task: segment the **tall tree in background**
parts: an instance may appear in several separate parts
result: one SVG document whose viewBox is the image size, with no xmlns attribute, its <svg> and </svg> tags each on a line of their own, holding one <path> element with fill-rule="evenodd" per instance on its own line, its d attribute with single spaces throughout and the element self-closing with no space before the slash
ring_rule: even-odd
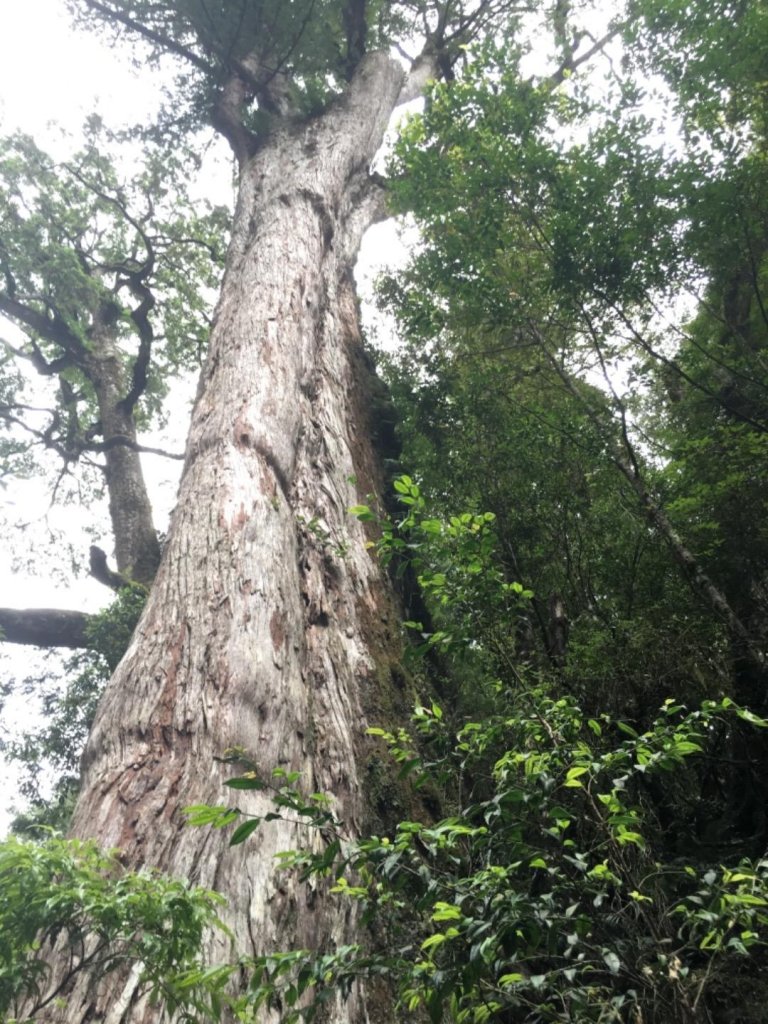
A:
<svg viewBox="0 0 768 1024">
<path fill-rule="evenodd" d="M 152 866 L 219 889 L 230 901 L 225 916 L 240 950 L 334 946 L 349 937 L 355 914 L 275 872 L 274 854 L 297 844 L 297 827 L 283 820 L 244 847 L 227 850 L 219 835 L 184 829 L 182 806 L 218 802 L 226 772 L 216 761 L 229 748 L 243 748 L 267 774 L 276 768 L 299 773 L 306 790 L 331 794 L 336 812 L 353 834 L 370 814 L 365 795 L 365 715 L 387 713 L 395 698 L 400 646 L 396 611 L 361 524 L 348 518 L 347 508 L 379 488 L 380 476 L 371 442 L 371 375 L 361 347 L 352 269 L 363 232 L 384 210 L 385 188 L 370 170 L 395 106 L 418 95 L 430 77 L 451 77 L 466 45 L 487 35 L 512 36 L 528 5 L 500 0 L 406 2 L 245 0 L 214 6 L 203 2 L 135 3 L 83 0 L 71 5 L 83 22 L 142 45 L 156 61 L 169 56 L 182 67 L 172 115 L 166 111 L 162 129 L 168 138 L 207 119 L 230 143 L 238 164 L 238 195 L 224 277 L 190 429 L 178 504 L 145 611 L 128 650 L 103 697 L 84 756 L 82 789 L 72 831 L 121 848 L 126 864 Z M 71 1022 L 107 1012 L 113 1020 L 151 1020 L 156 1012 L 138 1000 L 139 974 L 135 971 L 117 992 L 76 984 L 60 1014 Z M 570 68 L 600 46 L 561 32 L 560 57 Z M 364 1020 L 367 1014 L 358 992 L 330 1015 L 335 1020 Z M 416 38 L 424 44 L 408 70 L 388 53 L 393 44 L 406 49 Z M 242 804 L 257 816 L 270 810 L 269 800 L 251 792 Z"/>
<path fill-rule="evenodd" d="M 423 116 L 413 119 L 400 144 L 396 178 L 404 206 L 414 211 L 426 242 L 403 273 L 384 288 L 412 345 L 395 372 L 410 470 L 438 494 L 441 507 L 491 508 L 497 517 L 507 578 L 521 578 L 537 594 L 521 630 L 507 641 L 518 659 L 559 672 L 559 684 L 595 711 L 620 706 L 645 724 L 666 694 L 687 702 L 723 692 L 761 716 L 766 707 L 765 484 L 766 390 L 764 104 L 765 17 L 758 5 L 745 4 L 735 19 L 729 7 L 638 5 L 626 61 L 668 78 L 667 114 L 681 126 L 675 148 L 666 151 L 636 89 L 625 87 L 609 115 L 589 96 L 554 97 L 522 89 L 500 60 L 496 76 L 467 77 L 454 89 L 437 88 Z M 764 812 L 768 754 L 764 737 L 739 724 L 718 734 L 718 747 L 687 794 L 665 785 L 650 794 L 664 821 L 680 825 L 667 858 L 686 848 L 723 856 L 762 855 L 768 831 Z M 549 134 L 557 106 L 583 115 L 582 102 L 592 109 L 591 130 L 571 145 Z M 551 598 L 562 598 L 566 630 L 548 617 Z M 552 641 L 566 635 L 565 652 Z"/>
<path fill-rule="evenodd" d="M 1 450 L 3 475 L 43 469 L 46 453 L 52 453 L 57 474 L 54 495 L 76 481 L 81 502 L 93 488 L 107 492 L 117 571 L 109 570 L 103 550 L 91 548 L 91 573 L 113 590 L 130 582 L 149 587 L 159 563 L 160 547 L 140 460 L 139 432 L 159 417 L 174 373 L 199 366 L 207 339 L 211 291 L 216 287 L 223 250 L 222 211 L 193 210 L 183 180 L 194 161 L 180 149 L 174 158 L 149 153 L 144 166 L 129 174 L 118 170 L 108 134 L 94 117 L 87 127 L 85 147 L 58 163 L 26 136 L 13 136 L 0 143 L 0 310 L 23 337 L 19 344 L 3 339 L 1 421 L 9 432 Z M 84 613 L 2 608 L 0 627 L 9 642 L 75 647 L 86 646 L 88 618 Z"/>
<path fill-rule="evenodd" d="M 722 9 L 698 9 L 690 22 L 681 10 L 637 4 L 630 24 L 627 63 L 669 78 L 668 113 L 681 125 L 678 152 L 666 152 L 641 91 L 627 77 L 606 105 L 595 93 L 550 94 L 521 88 L 500 51 L 496 77 L 467 75 L 458 88 L 437 90 L 423 118 L 414 119 L 401 144 L 397 180 L 404 207 L 414 210 L 427 241 L 399 282 L 389 283 L 388 296 L 425 364 L 405 374 L 429 402 L 432 379 L 448 429 L 475 420 L 492 432 L 495 416 L 484 417 L 476 398 L 485 386 L 503 402 L 515 398 L 541 432 L 558 433 L 568 450 L 561 464 L 575 468 L 591 445 L 591 468 L 573 492 L 554 466 L 541 481 L 542 454 L 533 457 L 535 495 L 551 495 L 532 539 L 516 524 L 509 544 L 527 558 L 542 548 L 536 535 L 562 511 L 575 529 L 590 499 L 574 517 L 565 511 L 599 479 L 595 458 L 612 467 L 639 522 L 647 524 L 663 546 L 704 616 L 724 628 L 739 666 L 734 683 L 740 699 L 761 702 L 765 681 L 759 525 L 751 528 L 749 550 L 744 549 L 745 519 L 764 501 L 760 476 L 749 469 L 763 446 L 765 428 L 762 354 L 765 197 L 761 172 L 764 126 L 756 42 L 765 30 L 758 10 L 748 4 L 734 22 Z M 615 602 L 610 594 L 637 569 L 613 570 L 600 582 L 599 559 L 586 557 L 591 582 L 575 584 L 568 527 L 562 531 L 560 586 L 569 589 L 572 616 L 622 618 L 621 606 L 639 608 L 634 600 Z M 709 282 L 698 325 L 690 331 L 670 303 L 681 294 L 695 295 L 705 277 Z M 574 143 L 552 136 L 553 121 L 581 130 L 588 110 L 590 129 Z M 477 467 L 477 456 L 449 440 L 448 464 L 458 455 Z M 549 589 L 553 582 L 536 567 L 529 583 Z M 670 397 L 648 404 L 648 380 Z M 555 544 L 547 544 L 544 558 L 550 575 Z M 487 467 L 484 472 L 495 482 L 506 478 Z M 461 487 L 473 478 L 463 469 Z"/>
</svg>

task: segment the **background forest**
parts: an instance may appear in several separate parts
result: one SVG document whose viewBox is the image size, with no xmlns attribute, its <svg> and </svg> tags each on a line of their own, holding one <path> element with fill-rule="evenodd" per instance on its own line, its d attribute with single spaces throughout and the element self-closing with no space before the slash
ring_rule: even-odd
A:
<svg viewBox="0 0 768 1024">
<path fill-rule="evenodd" d="M 367 830 L 351 839 L 324 793 L 306 794 L 298 774 L 277 767 L 270 776 L 242 750 L 224 752 L 232 775 L 219 803 L 189 808 L 189 828 L 225 829 L 236 847 L 281 818 L 305 823 L 306 844 L 282 853 L 282 868 L 360 910 L 357 942 L 320 949 L 280 949 L 210 964 L 199 957 L 200 935 L 216 926 L 217 897 L 155 875 L 122 873 L 109 853 L 44 835 L 66 830 L 79 783 L 78 763 L 99 694 L 127 647 L 162 550 L 138 480 L 141 434 L 162 411 L 171 379 L 200 365 L 226 242 L 226 214 L 186 196 L 194 145 L 171 162 L 150 132 L 142 141 L 149 155 L 131 179 L 107 155 L 122 144 L 94 120 L 79 154 L 62 165 L 21 135 L 0 147 L 0 308 L 25 334 L 0 357 L 0 452 L 5 476 L 38 472 L 37 450 L 55 453 L 68 473 L 106 477 L 116 545 L 116 570 L 92 547 L 91 573 L 117 594 L 105 612 L 55 622 L 0 613 L 9 641 L 73 646 L 64 686 L 49 684 L 42 728 L 7 745 L 6 755 L 24 764 L 27 805 L 0 851 L 0 1012 L 47 1021 L 46 941 L 67 939 L 76 969 L 102 974 L 136 961 L 152 997 L 189 1019 L 318 1021 L 361 983 L 369 988 L 372 1021 L 754 1024 L 765 1020 L 768 919 L 768 472 L 768 10 L 763 2 L 636 0 L 594 34 L 588 9 L 566 3 L 509 14 L 481 39 L 453 47 L 449 71 L 428 86 L 422 111 L 408 116 L 387 160 L 388 213 L 417 226 L 419 240 L 403 269 L 381 276 L 377 299 L 397 326 L 399 346 L 366 345 L 379 376 L 368 398 L 388 492 L 350 508 L 399 591 L 405 651 L 394 691 L 381 687 L 365 771 L 371 806 Z M 31 369 L 56 383 L 50 412 L 24 399 Z M 272 810 L 258 817 L 240 810 L 236 798 L 249 790 L 265 794 Z M 303 524 L 321 547 L 345 557 L 321 521 Z M 549 70 L 531 74 L 531 53 L 547 39 Z M 321 84 L 308 81 L 302 102 L 322 104 Z M 109 447 L 115 431 L 131 443 Z"/>
</svg>

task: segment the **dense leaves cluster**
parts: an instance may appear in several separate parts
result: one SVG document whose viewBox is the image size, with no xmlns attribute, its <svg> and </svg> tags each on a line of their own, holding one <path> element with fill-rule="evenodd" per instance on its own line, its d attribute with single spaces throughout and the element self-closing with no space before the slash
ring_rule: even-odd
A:
<svg viewBox="0 0 768 1024">
<path fill-rule="evenodd" d="M 283 855 L 284 868 L 300 871 L 304 880 L 331 878 L 337 897 L 360 904 L 367 942 L 330 952 L 298 951 L 239 962 L 254 973 L 249 993 L 237 1004 L 239 1013 L 267 1004 L 280 1008 L 284 1021 L 313 1020 L 336 990 L 344 996 L 355 979 L 386 978 L 398 993 L 398 1019 L 417 1019 L 424 1009 L 432 1021 L 694 1021 L 716 1011 L 739 957 L 760 957 L 768 936 L 768 863 L 733 855 L 731 867 L 705 856 L 707 845 L 687 831 L 696 826 L 681 816 L 671 837 L 663 816 L 674 791 L 695 790 L 716 759 L 724 735 L 768 728 L 768 722 L 726 697 L 689 709 L 669 698 L 646 726 L 602 712 L 591 718 L 576 699 L 501 654 L 498 631 L 511 609 L 531 599 L 519 584 L 507 583 L 494 568 L 493 516 L 457 516 L 446 522 L 430 515 L 417 484 L 406 476 L 395 482 L 406 513 L 382 524 L 381 557 L 412 562 L 435 610 L 438 629 L 423 632 L 417 658 L 436 648 L 464 681 L 473 678 L 472 709 L 433 703 L 416 708 L 410 730 L 369 729 L 385 743 L 401 777 L 436 798 L 443 817 L 400 821 L 392 835 L 351 838 L 323 795 L 303 795 L 299 774 L 277 771 L 270 778 L 240 753 L 232 754 L 242 773 L 228 783 L 233 791 L 255 789 L 273 794 L 273 810 L 262 819 L 242 819 L 230 839 L 237 846 L 277 815 L 301 818 L 325 840 Z M 190 808 L 192 824 L 223 828 L 243 818 L 235 806 Z M 372 511 L 360 506 L 355 513 L 369 519 Z"/>
<path fill-rule="evenodd" d="M 102 854 L 93 844 L 49 839 L 43 845 L 11 839 L 0 844 L 0 1019 L 44 1020 L 54 1006 L 63 1004 L 70 981 L 81 972 L 101 976 L 128 967 L 138 971 L 143 991 L 155 1002 L 162 1000 L 171 1012 L 194 1004 L 198 994 L 192 990 L 174 989 L 173 976 L 195 964 L 204 928 L 217 925 L 216 909 L 221 901 L 216 895 L 147 873 L 132 874 L 124 871 L 115 855 Z M 68 957 L 69 971 L 55 984 L 50 984 L 47 954 L 55 945 Z"/>
<path fill-rule="evenodd" d="M 407 463 L 433 491 L 453 505 L 496 512 L 507 570 L 536 593 L 530 623 L 540 654 L 551 650 L 545 604 L 561 597 L 569 619 L 573 686 L 606 666 L 609 678 L 624 680 L 619 700 L 658 702 L 665 688 L 690 693 L 691 677 L 736 688 L 739 699 L 756 699 L 763 656 L 763 481 L 758 466 L 765 437 L 765 371 L 760 351 L 765 330 L 763 297 L 766 201 L 758 116 L 744 113 L 734 121 L 705 115 L 691 96 L 709 89 L 713 105 L 745 88 L 736 68 L 751 66 L 751 42 L 763 21 L 749 4 L 731 20 L 722 10 L 637 9 L 632 15 L 627 63 L 667 76 L 673 91 L 657 103 L 686 130 L 672 145 L 663 146 L 664 127 L 630 77 L 598 98 L 575 85 L 531 84 L 498 58 L 494 76 L 468 73 L 456 86 L 436 88 L 423 114 L 413 119 L 402 137 L 395 166 L 398 202 L 414 211 L 426 241 L 405 272 L 385 282 L 383 292 L 406 334 L 407 352 L 389 370 L 402 414 Z M 691 53 L 698 45 L 719 68 L 710 78 L 697 78 Z M 750 33 L 736 41 L 734 25 L 743 20 Z"/>
</svg>

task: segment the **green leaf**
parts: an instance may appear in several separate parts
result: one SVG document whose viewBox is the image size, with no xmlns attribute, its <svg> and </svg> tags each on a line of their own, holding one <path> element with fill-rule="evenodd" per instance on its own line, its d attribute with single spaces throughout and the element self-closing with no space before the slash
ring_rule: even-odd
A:
<svg viewBox="0 0 768 1024">
<path fill-rule="evenodd" d="M 459 908 L 441 901 L 437 901 L 434 906 L 434 910 L 431 916 L 431 920 L 438 922 L 442 921 L 459 920 L 463 917 Z"/>
<path fill-rule="evenodd" d="M 357 518 L 362 521 L 371 521 L 375 519 L 375 517 L 368 505 L 353 505 L 348 510 L 349 514 Z"/>
<path fill-rule="evenodd" d="M 520 973 L 508 973 L 503 975 L 499 979 L 499 984 L 503 987 L 518 984 L 524 981 L 525 979 L 524 975 Z"/>
<path fill-rule="evenodd" d="M 583 788 L 583 784 L 578 780 L 589 771 L 588 766 L 581 765 L 577 765 L 572 767 L 568 770 L 564 784 L 565 788 Z"/>
<path fill-rule="evenodd" d="M 760 728 L 768 727 L 768 720 L 759 716 L 747 709 L 741 708 L 737 708 L 736 711 L 737 716 L 750 724 Z"/>
<path fill-rule="evenodd" d="M 258 829 L 261 823 L 261 818 L 252 818 L 238 826 L 229 841 L 229 846 L 236 846 L 243 842 Z"/>
<path fill-rule="evenodd" d="M 253 774 L 249 774 L 225 780 L 225 785 L 229 788 L 237 790 L 263 790 L 265 787 L 265 783 Z"/>
</svg>

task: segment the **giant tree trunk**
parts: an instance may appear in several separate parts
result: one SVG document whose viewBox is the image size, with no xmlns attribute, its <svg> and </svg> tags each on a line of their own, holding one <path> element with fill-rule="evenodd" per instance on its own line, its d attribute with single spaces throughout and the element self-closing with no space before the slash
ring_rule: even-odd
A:
<svg viewBox="0 0 768 1024">
<path fill-rule="evenodd" d="M 84 757 L 83 791 L 74 817 L 74 833 L 122 849 L 129 866 L 149 865 L 223 892 L 230 902 L 225 916 L 241 952 L 325 946 L 355 938 L 349 909 L 275 870 L 274 854 L 308 840 L 284 822 L 269 823 L 244 845 L 228 849 L 226 833 L 185 827 L 181 808 L 192 803 L 227 803 L 226 772 L 214 759 L 228 748 L 243 747 L 268 775 L 276 766 L 299 771 L 308 790 L 331 794 L 337 814 L 354 834 L 365 813 L 362 758 L 367 708 L 377 705 L 399 645 L 388 588 L 365 545 L 364 529 L 346 510 L 377 486 L 370 443 L 357 311 L 351 269 L 372 209 L 368 171 L 402 87 L 403 71 L 385 56 L 374 54 L 364 60 L 344 99 L 317 120 L 281 128 L 243 168 L 226 274 L 193 417 L 179 498 L 159 572 L 137 632 L 102 701 Z M 78 988 L 69 997 L 62 1019 L 82 1022 L 109 1009 L 108 1022 L 157 1020 L 157 1013 L 136 999 L 130 979 L 122 992 Z M 366 1019 L 361 995 L 332 1011 L 337 1022 Z M 255 814 L 267 810 L 266 797 L 237 794 L 237 804 Z M 211 953 L 228 959 L 224 946 Z"/>
</svg>

